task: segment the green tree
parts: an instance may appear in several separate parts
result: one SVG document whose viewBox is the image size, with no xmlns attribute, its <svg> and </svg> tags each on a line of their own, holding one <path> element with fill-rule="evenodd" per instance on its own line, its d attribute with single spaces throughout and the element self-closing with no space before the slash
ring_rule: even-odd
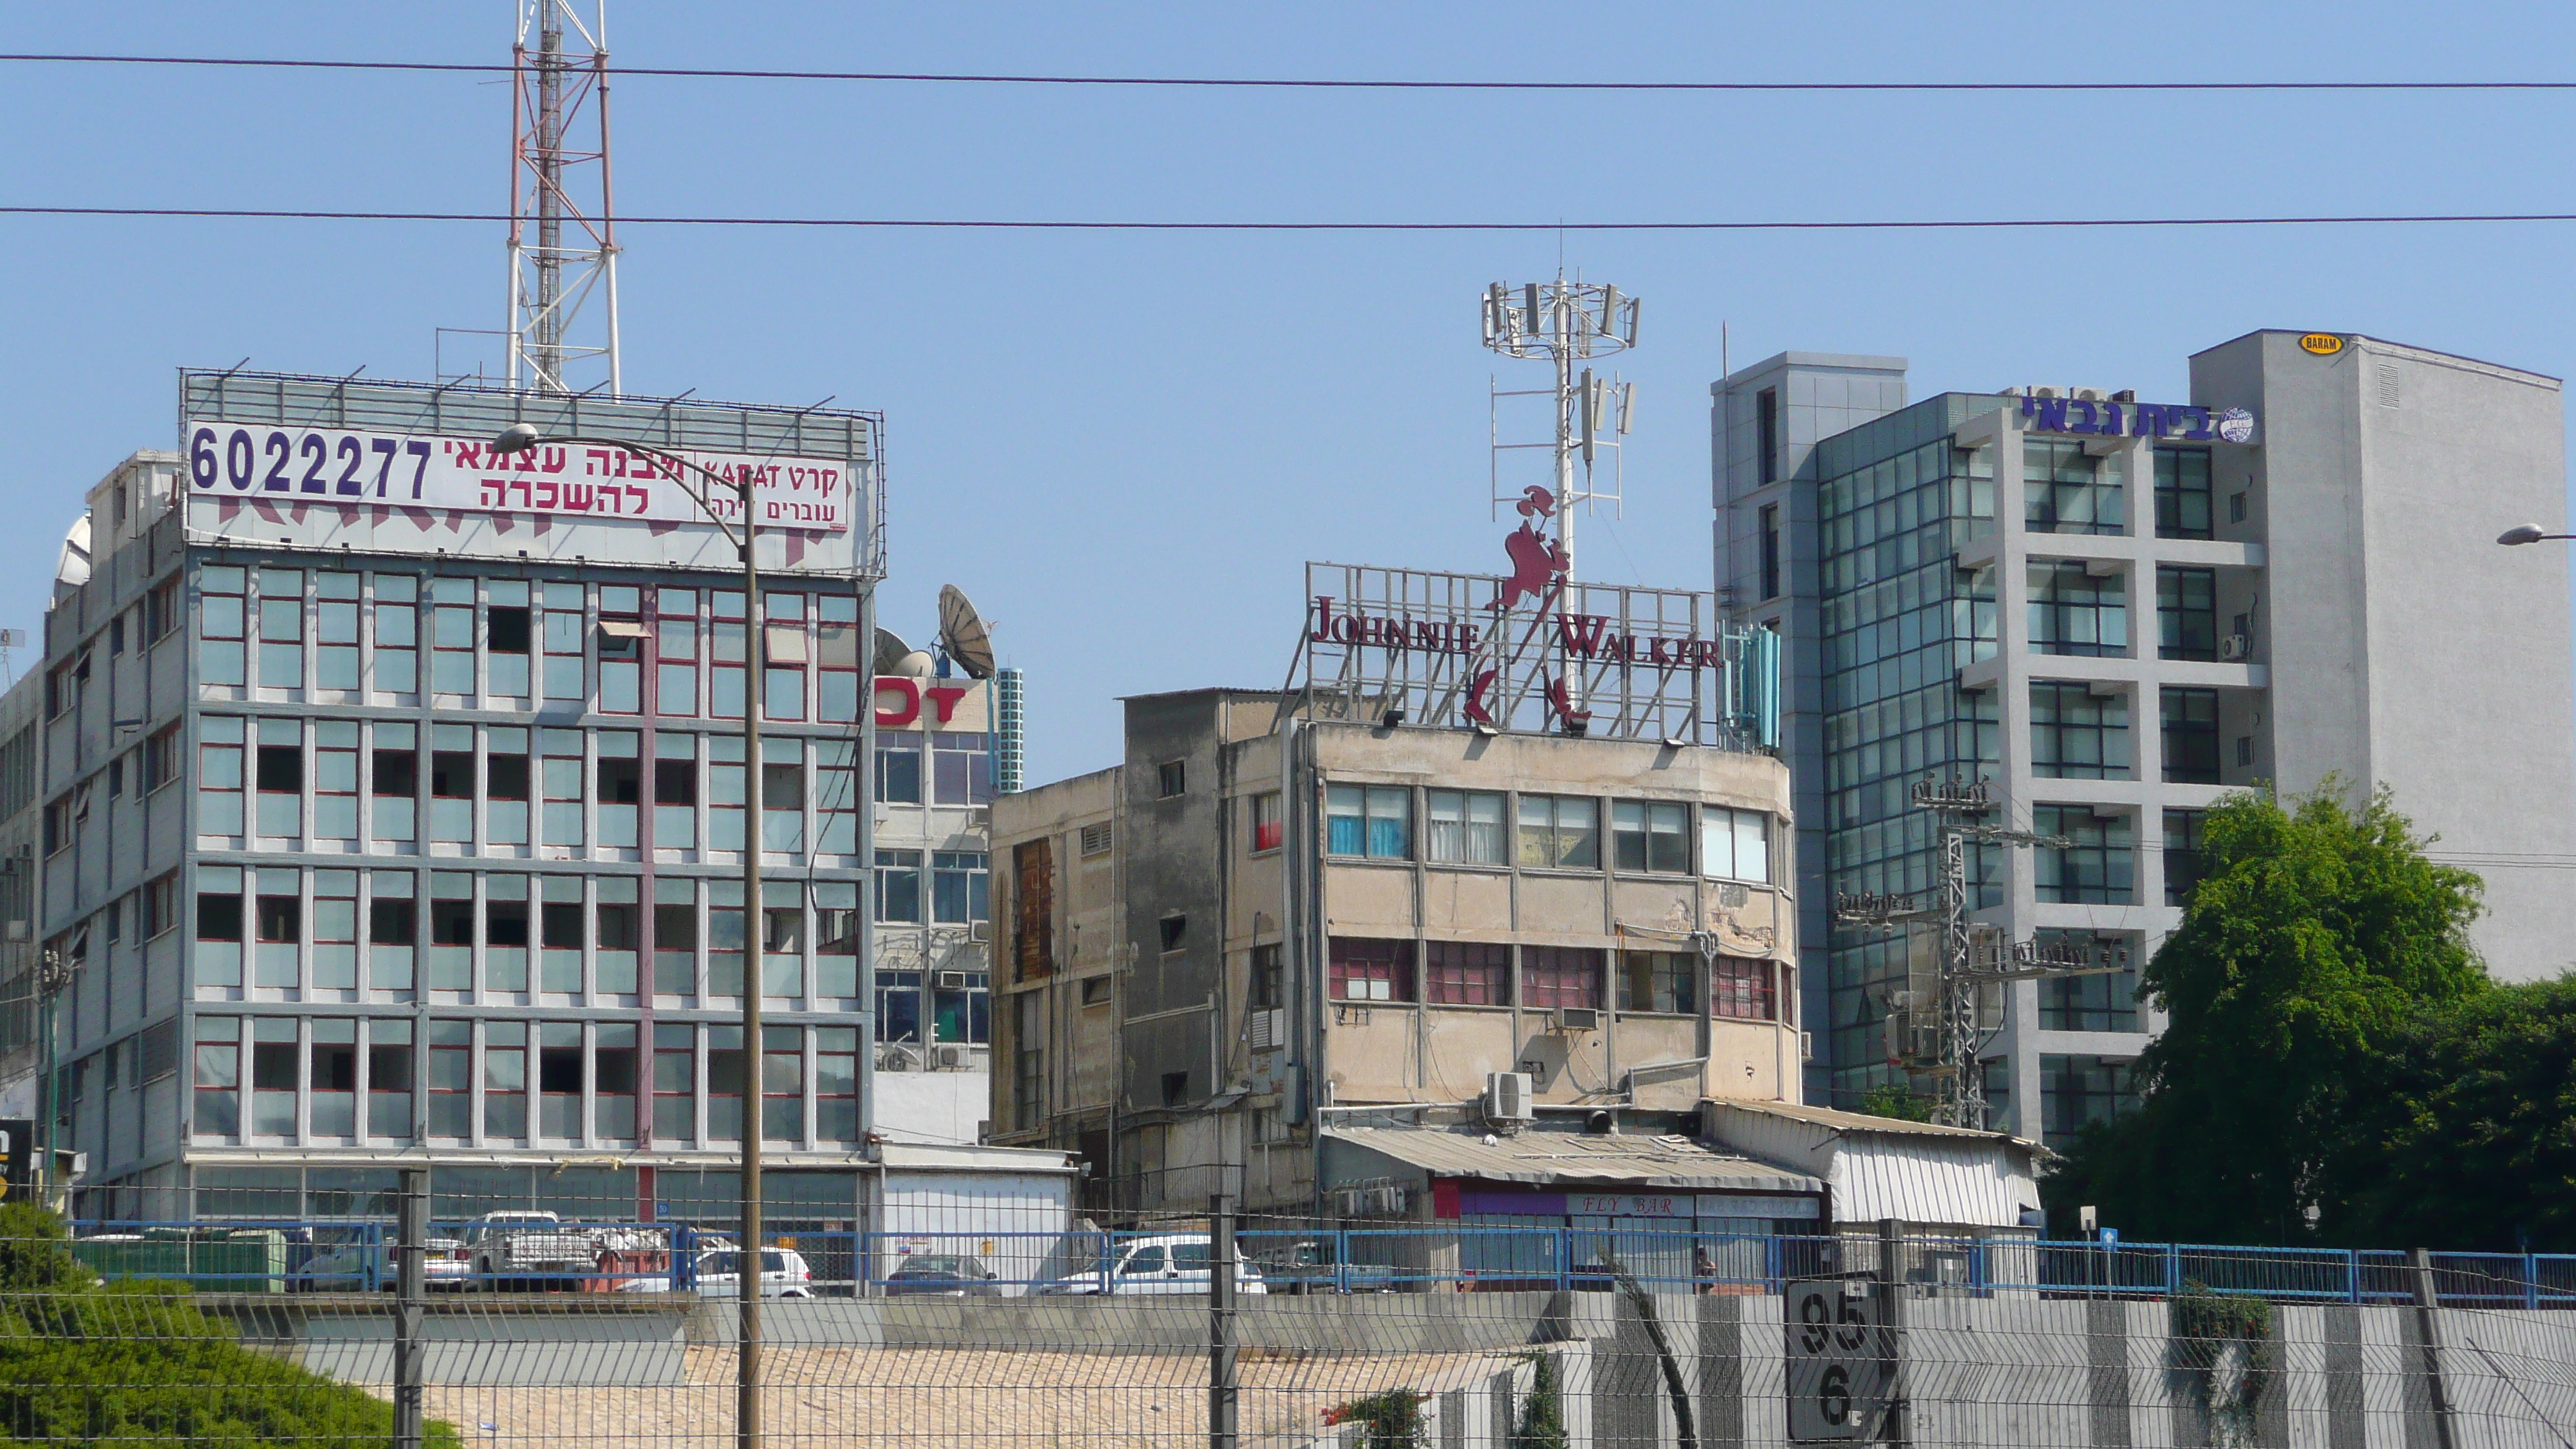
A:
<svg viewBox="0 0 2576 1449">
<path fill-rule="evenodd" d="M 70 1257 L 59 1221 L 30 1204 L 0 1205 L 0 1439 L 70 1442 L 180 1443 L 237 1448 L 382 1445 L 392 1436 L 392 1407 L 362 1392 L 241 1346 L 227 1326 L 195 1309 L 183 1285 L 137 1281 L 103 1285 Z M 432 1444 L 455 1446 L 452 1427 L 429 1425 Z"/>
<path fill-rule="evenodd" d="M 2168 1013 L 2169 1025 L 2138 1062 L 2139 1110 L 2081 1135 L 2048 1185 L 2053 1226 L 2064 1232 L 2078 1203 L 2099 1204 L 2105 1221 L 2136 1238 L 2226 1243 L 2287 1241 L 2307 1235 L 2305 1210 L 2320 1199 L 2325 1168 L 2348 1137 L 2359 1066 L 2397 1037 L 2422 1007 L 2472 999 L 2488 985 L 2466 931 L 2479 912 L 2482 883 L 2472 872 L 2433 863 L 2384 788 L 2355 809 L 2333 780 L 2286 807 L 2269 795 L 2236 794 L 2213 808 L 2204 822 L 2203 875 L 2179 928 L 2141 975 L 2141 995 Z"/>
<path fill-rule="evenodd" d="M 1917 1094 L 1904 1084 L 1886 1083 L 1867 1089 L 1856 1109 L 1862 1114 L 1915 1122 L 1931 1122 L 1934 1104 L 1931 1099 Z"/>
<path fill-rule="evenodd" d="M 2347 1142 L 2326 1172 L 2322 1228 L 2334 1240 L 2357 1245 L 2576 1252 L 2576 973 L 2551 981 L 2504 986 L 2419 1013 L 2361 1073 Z"/>
</svg>

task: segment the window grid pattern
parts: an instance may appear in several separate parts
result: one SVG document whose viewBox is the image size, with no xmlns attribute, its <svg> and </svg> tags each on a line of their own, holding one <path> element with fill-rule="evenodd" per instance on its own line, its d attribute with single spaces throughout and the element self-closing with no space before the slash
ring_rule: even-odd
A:
<svg viewBox="0 0 2576 1449">
<path fill-rule="evenodd" d="M 2088 806 L 2037 805 L 2032 808 L 2032 832 L 2063 837 L 2071 843 L 2063 847 L 2038 847 L 2031 850 L 2036 899 L 2044 903 L 2091 904 L 2128 904 L 2134 901 L 2134 822 L 2128 814 L 2100 817 Z"/>
<path fill-rule="evenodd" d="M 2158 601 L 2159 658 L 2171 660 L 2212 661 L 2217 659 L 2217 629 L 2214 569 L 2160 566 L 2157 571 Z"/>
<path fill-rule="evenodd" d="M 2129 779 L 2133 774 L 2127 692 L 2095 694 L 2086 682 L 2034 681 L 2030 686 L 2031 769 L 2035 775 L 2052 778 Z"/>
<path fill-rule="evenodd" d="M 1949 437 L 1967 417 L 2000 409 L 2005 400 L 1948 393 L 1820 442 L 1817 448 L 1824 783 L 1826 866 L 1832 891 L 1898 893 L 1929 891 L 1939 859 L 1930 817 L 1908 808 L 1909 784 L 1927 772 L 1976 776 L 2001 769 L 2001 724 L 1995 695 L 1959 691 L 1956 671 L 1996 652 L 1999 629 L 1994 572 L 1959 570 L 1956 549 L 1997 528 L 1993 449 L 1958 452 Z M 1879 1024 L 1885 987 L 1905 975 L 1905 945 L 1857 930 L 1837 929 L 1828 939 L 1826 1045 L 1835 1064 L 1872 1063 L 1882 1056 Z M 1993 846 L 1970 846 L 1971 899 L 1981 906 L 2000 904 L 2001 858 Z M 1870 1067 L 1837 1066 L 1833 1085 L 1855 1092 L 1874 1080 Z M 1723 1010 L 1722 988 L 1712 983 L 1712 1008 Z"/>
<path fill-rule="evenodd" d="M 2207 539 L 2214 537 L 2210 456 L 2208 449 L 2159 447 L 2154 449 L 2156 528 L 2158 538 Z"/>
<path fill-rule="evenodd" d="M 2087 452 L 2083 443 L 2033 439 L 2024 442 L 2025 526 L 2033 533 L 2115 535 L 2127 533 L 2125 454 L 2119 451 L 2097 456 Z"/>
<path fill-rule="evenodd" d="M 2081 560 L 2035 561 L 2028 566 L 2028 636 L 2033 653 L 2088 657 L 2126 657 L 2129 651 L 2128 609 L 2124 574 L 2093 575 Z"/>
</svg>

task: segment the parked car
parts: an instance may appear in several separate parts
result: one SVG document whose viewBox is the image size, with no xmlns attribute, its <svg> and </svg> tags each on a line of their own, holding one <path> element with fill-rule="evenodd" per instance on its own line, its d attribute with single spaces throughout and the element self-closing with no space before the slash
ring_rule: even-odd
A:
<svg viewBox="0 0 2576 1449">
<path fill-rule="evenodd" d="M 397 1246 L 389 1237 L 374 1243 L 355 1240 L 321 1246 L 296 1277 L 293 1286 L 300 1291 L 363 1291 L 372 1268 L 382 1291 L 394 1291 L 399 1287 Z M 470 1283 L 474 1272 L 471 1249 L 460 1239 L 435 1236 L 426 1239 L 423 1266 L 426 1286 L 431 1289 L 462 1289 Z"/>
<path fill-rule="evenodd" d="M 887 1296 L 999 1297 L 998 1272 L 971 1255 L 915 1253 L 905 1258 L 887 1278 L 885 1289 Z"/>
<path fill-rule="evenodd" d="M 1097 1266 L 1043 1283 L 1034 1291 L 1045 1295 L 1207 1294 L 1211 1287 L 1212 1243 L 1206 1234 L 1169 1234 L 1131 1238 L 1113 1246 L 1115 1257 L 1105 1280 Z M 1234 1286 L 1237 1294 L 1266 1295 L 1270 1290 L 1257 1265 L 1238 1257 Z"/>
<path fill-rule="evenodd" d="M 814 1295 L 810 1267 L 801 1253 L 789 1249 L 769 1248 L 761 1250 L 760 1292 L 763 1298 L 811 1299 Z M 728 1297 L 739 1296 L 739 1254 L 731 1245 L 704 1250 L 698 1254 L 690 1288 L 701 1296 Z M 614 1291 L 634 1293 L 665 1293 L 673 1290 L 668 1273 L 641 1273 L 617 1283 Z"/>
<path fill-rule="evenodd" d="M 1354 1262 L 1345 1266 L 1337 1264 L 1335 1242 L 1330 1239 L 1299 1240 L 1282 1246 L 1267 1245 L 1253 1255 L 1274 1293 L 1298 1294 L 1382 1292 L 1402 1291 L 1401 1270 L 1386 1265 Z"/>
</svg>

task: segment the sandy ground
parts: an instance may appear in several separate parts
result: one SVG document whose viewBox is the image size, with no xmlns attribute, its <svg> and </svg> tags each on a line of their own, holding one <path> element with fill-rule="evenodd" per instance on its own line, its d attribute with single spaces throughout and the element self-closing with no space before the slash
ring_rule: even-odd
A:
<svg viewBox="0 0 2576 1449">
<path fill-rule="evenodd" d="M 1203 1354 L 1173 1355 L 774 1347 L 766 1355 L 765 1437 L 778 1444 L 837 1443 L 1024 1446 L 1028 1449 L 1116 1449 L 1205 1443 L 1208 1361 Z M 720 1449 L 733 1443 L 734 1357 L 729 1348 L 688 1349 L 689 1385 L 651 1388 L 428 1388 L 428 1413 L 463 1429 L 466 1446 L 593 1443 L 695 1449 Z M 1247 1446 L 1300 1443 L 1322 1430 L 1324 1409 L 1399 1385 L 1432 1392 L 1478 1382 L 1517 1361 L 1507 1354 L 1247 1356 L 1239 1364 L 1239 1426 Z"/>
</svg>

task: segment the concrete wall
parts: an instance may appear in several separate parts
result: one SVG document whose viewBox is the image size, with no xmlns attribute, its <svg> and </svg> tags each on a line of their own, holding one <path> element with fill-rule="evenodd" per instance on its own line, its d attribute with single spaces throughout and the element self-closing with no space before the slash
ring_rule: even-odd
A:
<svg viewBox="0 0 2576 1449">
<path fill-rule="evenodd" d="M 2440 835 L 2435 855 L 2477 857 L 2491 910 L 2472 932 L 2492 971 L 2509 980 L 2555 975 L 2575 960 L 2576 910 L 2553 871 L 2495 863 L 2576 853 L 2576 703 L 2572 703 L 2568 562 L 2561 543 L 2506 551 L 2493 542 L 2503 529 L 2530 521 L 2560 532 L 2566 520 L 2562 388 L 2553 378 L 2360 337 L 2329 358 L 2305 354 L 2291 333 L 2258 332 L 2193 358 L 2193 399 L 2255 409 L 2263 428 L 2244 475 L 2215 481 L 2221 518 L 2235 489 L 2262 511 L 2271 590 L 2259 614 L 2257 656 L 2271 665 L 2270 722 L 2252 721 L 2257 744 L 2269 744 L 2269 778 L 2298 793 L 2335 774 L 2357 789 L 2385 782 L 2421 832 Z"/>
</svg>

